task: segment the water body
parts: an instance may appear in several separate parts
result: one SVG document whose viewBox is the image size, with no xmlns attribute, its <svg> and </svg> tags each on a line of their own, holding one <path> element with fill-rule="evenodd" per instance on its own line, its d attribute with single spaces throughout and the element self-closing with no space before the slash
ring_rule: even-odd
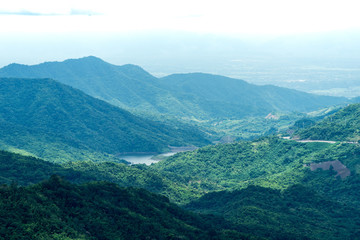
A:
<svg viewBox="0 0 360 240">
<path fill-rule="evenodd" d="M 166 153 L 157 155 L 144 155 L 140 154 L 128 155 L 123 155 L 119 157 L 129 162 L 131 162 L 131 164 L 144 164 L 149 165 L 153 163 L 156 163 L 163 159 L 164 157 L 168 157 L 173 155 L 177 153 L 178 152 L 168 152 L 170 153 Z"/>
</svg>

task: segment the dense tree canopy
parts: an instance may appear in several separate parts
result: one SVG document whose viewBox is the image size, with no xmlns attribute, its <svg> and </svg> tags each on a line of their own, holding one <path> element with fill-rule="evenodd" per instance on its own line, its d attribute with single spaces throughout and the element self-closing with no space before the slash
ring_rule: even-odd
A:
<svg viewBox="0 0 360 240">
<path fill-rule="evenodd" d="M 178 129 L 156 122 L 137 117 L 126 111 L 102 101 L 89 96 L 80 91 L 49 79 L 0 79 L 0 107 L 0 143 L 8 149 L 20 149 L 39 157 L 58 162 L 72 160 L 84 160 L 88 159 L 95 160 L 116 160 L 116 154 L 127 152 L 162 152 L 168 149 L 169 145 L 177 146 L 192 145 L 203 145 L 209 143 L 202 135 L 202 133 L 194 129 Z"/>
<path fill-rule="evenodd" d="M 358 142 L 360 139 L 360 104 L 352 104 L 334 114 L 329 116 L 324 120 L 319 122 L 311 127 L 298 132 L 297 134 L 303 139 L 327 140 L 342 141 L 353 141 Z"/>
<path fill-rule="evenodd" d="M 49 180 L 25 188 L 13 186 L 0 186 L 0 237 L 6 239 L 89 239 L 174 239 L 245 239 L 244 235 L 229 229 L 230 235 L 214 224 L 210 218 L 201 217 L 186 211 L 169 202 L 165 197 L 153 194 L 142 189 L 127 188 L 127 189 L 120 188 L 114 184 L 103 182 L 94 182 L 78 186 L 69 183 L 54 175 Z"/>
</svg>

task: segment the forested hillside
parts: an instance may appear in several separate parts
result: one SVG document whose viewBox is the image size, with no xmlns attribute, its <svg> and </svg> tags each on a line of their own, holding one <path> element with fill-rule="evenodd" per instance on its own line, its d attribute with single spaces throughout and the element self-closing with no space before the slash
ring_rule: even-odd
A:
<svg viewBox="0 0 360 240">
<path fill-rule="evenodd" d="M 308 169 L 303 165 L 309 163 L 315 160 L 314 156 L 333 147 L 328 144 L 320 145 L 298 143 L 294 141 L 283 140 L 276 137 L 272 137 L 251 141 L 243 141 L 230 144 L 219 144 L 215 146 L 209 146 L 190 152 L 180 153 L 165 160 L 160 162 L 152 167 L 159 170 L 179 174 L 183 176 L 191 176 L 198 179 L 200 186 L 209 187 L 209 190 L 217 190 L 227 188 L 233 188 L 246 185 L 253 183 L 261 183 L 267 186 L 279 188 L 285 188 L 294 182 L 280 181 L 274 179 L 292 177 L 287 180 L 290 180 L 300 176 Z"/>
<path fill-rule="evenodd" d="M 71 238 L 90 239 L 90 236 L 107 236 L 103 239 L 115 239 L 113 234 L 125 236 L 120 228 L 110 229 L 108 212 L 117 212 L 119 202 L 116 197 L 118 187 L 104 183 L 88 184 L 81 186 L 72 185 L 54 176 L 43 184 L 16 189 L 15 182 L 24 185 L 36 183 L 57 174 L 73 182 L 84 183 L 95 180 L 105 180 L 124 186 L 137 186 L 169 197 L 170 201 L 185 204 L 187 208 L 195 212 L 216 215 L 194 223 L 199 230 L 190 230 L 183 238 L 197 239 L 208 238 L 209 234 L 217 239 L 240 239 L 247 237 L 269 239 L 342 239 L 354 239 L 358 236 L 360 180 L 359 176 L 360 152 L 359 146 L 354 144 L 299 143 L 274 137 L 252 141 L 204 147 L 193 152 L 181 153 L 154 165 L 129 165 L 117 163 L 72 162 L 58 165 L 33 158 L 7 152 L 0 152 L 0 182 L 12 185 L 1 188 L 3 212 L 3 221 L 8 222 L 12 219 L 12 230 L 19 239 L 30 237 L 36 240 L 48 235 L 55 239 Z M 131 218 L 119 213 L 127 233 L 134 231 L 142 237 L 143 227 L 155 221 L 161 224 L 150 228 L 164 236 L 168 236 L 168 231 L 174 232 L 172 222 L 175 221 L 183 231 L 181 222 L 177 222 L 176 216 L 165 214 L 167 225 L 163 227 L 163 221 L 153 220 L 160 212 L 144 218 L 137 214 L 138 209 L 129 208 Z M 128 193 L 133 197 L 127 203 L 134 207 L 140 205 L 148 212 L 153 210 L 143 207 L 148 204 L 161 204 L 163 198 L 146 192 L 145 197 L 151 198 L 141 202 L 145 190 L 124 189 L 123 195 Z M 340 161 L 351 171 L 351 175 L 343 179 L 337 176 L 336 170 L 310 170 L 310 164 L 326 162 L 336 160 Z M 96 217 L 97 233 L 87 230 L 94 222 L 89 225 L 82 222 Z M 55 213 L 52 218 L 42 218 L 48 210 Z M 133 229 L 132 220 L 142 227 Z M 9 198 L 15 208 L 8 208 L 10 203 L 5 200 Z M 2 229 L 2 234 L 9 234 L 9 230 Z M 113 225 L 117 218 L 110 217 Z M 62 230 L 48 231 L 51 227 Z M 216 220 L 216 227 L 209 226 Z M 98 212 L 99 208 L 107 211 Z M 74 227 L 74 220 L 79 224 Z M 205 232 L 203 226 L 208 226 Z"/>
<path fill-rule="evenodd" d="M 211 218 L 202 217 L 186 211 L 169 202 L 165 197 L 153 194 L 142 189 L 127 188 L 123 189 L 111 183 L 101 182 L 93 182 L 82 185 L 73 185 L 57 176 L 52 176 L 49 180 L 27 187 L 1 186 L 0 191 L 0 236 L 5 239 L 12 239 L 16 240 L 25 239 L 130 239 L 249 239 L 234 230 L 226 230 L 226 224 L 215 225 Z"/>
<path fill-rule="evenodd" d="M 0 184 L 7 184 L 16 183 L 22 186 L 38 183 L 45 180 L 49 178 L 53 175 L 58 175 L 71 182 L 78 183 L 97 180 L 96 178 L 78 171 L 62 167 L 63 166 L 46 161 L 36 158 L 22 155 L 0 150 Z"/>
<path fill-rule="evenodd" d="M 248 188 L 231 192 L 225 191 L 210 193 L 186 206 L 187 208 L 196 212 L 219 215 L 239 226 L 242 232 L 247 233 L 255 233 L 260 236 L 272 239 L 337 239 L 341 240 L 346 239 L 359 239 L 359 235 L 360 213 L 359 208 L 354 208 L 346 206 L 328 199 L 300 185 L 294 185 L 282 192 L 273 189 L 253 186 L 249 186 Z"/>
<path fill-rule="evenodd" d="M 179 203 L 187 202 L 191 199 L 199 197 L 205 193 L 204 190 L 196 188 L 196 184 L 191 184 L 191 177 L 185 177 L 175 174 L 169 174 L 157 171 L 145 165 L 128 165 L 120 163 L 110 162 L 97 162 L 89 161 L 69 162 L 61 165 L 53 163 L 36 158 L 13 153 L 5 151 L 0 151 L 0 184 L 10 184 L 14 182 L 22 186 L 38 183 L 47 179 L 53 175 L 57 175 L 73 183 L 85 183 L 89 181 L 106 181 L 115 183 L 123 187 L 134 187 L 143 188 L 152 192 L 161 194 L 171 199 L 171 201 Z"/>
<path fill-rule="evenodd" d="M 316 110 L 324 106 L 340 103 L 345 99 L 318 96 L 272 86 L 256 86 L 241 80 L 201 73 L 171 75 L 160 80 L 135 65 L 114 66 L 94 57 L 57 62 L 51 62 L 33 66 L 12 64 L 0 70 L 0 76 L 18 75 L 24 78 L 0 78 L 0 147 L 9 151 L 0 151 L 0 220 L 0 235 L 6 239 L 240 239 L 359 239 L 360 213 L 360 145 L 352 142 L 360 141 L 359 128 L 360 104 L 353 104 L 339 111 L 334 107 L 309 114 L 294 112 Z M 178 153 L 153 165 L 129 165 L 118 156 L 122 153 L 141 152 L 153 153 L 166 151 L 171 146 L 204 146 L 193 151 Z M 230 142 L 236 139 L 272 134 L 285 129 L 290 122 L 295 123 L 292 130 L 302 138 L 340 141 L 333 144 L 321 142 L 299 142 L 274 136 L 211 146 L 209 139 L 224 136 L 219 142 Z M 136 115 L 105 102 L 103 100 L 133 111 Z M 196 125 L 178 124 L 178 119 Z M 24 79 L 26 77 L 47 77 L 42 79 Z M 150 116 L 163 122 L 144 119 Z M 197 127 L 207 128 L 207 135 Z M 75 88 L 85 90 L 90 96 Z"/>
<path fill-rule="evenodd" d="M 329 116 L 325 119 L 319 122 L 313 126 L 309 128 L 303 130 L 296 133 L 302 139 L 326 140 L 341 141 L 352 141 L 356 142 L 360 140 L 360 104 L 351 104 L 334 114 Z"/>
<path fill-rule="evenodd" d="M 168 89 L 175 94 L 178 99 L 183 99 L 189 103 L 194 102 L 205 112 L 208 114 L 207 118 L 216 118 L 220 116 L 231 118 L 241 118 L 247 116 L 266 116 L 269 112 L 283 111 L 291 111 L 305 112 L 312 111 L 322 107 L 340 103 L 345 101 L 345 99 L 329 97 L 314 95 L 294 90 L 272 86 L 271 85 L 261 86 L 250 84 L 242 80 L 215 75 L 200 73 L 192 73 L 188 74 L 175 74 L 160 79 L 162 84 Z"/>
<path fill-rule="evenodd" d="M 301 184 L 321 194 L 341 202 L 354 206 L 360 203 L 359 199 L 360 185 L 359 167 L 360 163 L 360 146 L 352 144 L 303 143 L 275 138 L 266 138 L 259 140 L 205 147 L 192 152 L 180 153 L 176 155 L 151 166 L 104 162 L 95 163 L 90 161 L 72 162 L 60 165 L 56 165 L 34 158 L 3 152 L 0 159 L 1 163 L 0 179 L 2 183 L 10 183 L 16 181 L 25 185 L 41 181 L 49 177 L 53 174 L 57 174 L 75 183 L 84 182 L 92 180 L 104 180 L 113 182 L 125 187 L 128 186 L 141 187 L 153 192 L 165 195 L 172 201 L 183 204 L 194 200 L 208 192 L 214 191 L 244 188 L 250 185 L 257 185 L 277 189 L 285 189 L 296 184 Z M 311 171 L 310 167 L 312 163 L 339 161 L 350 171 L 350 176 L 342 179 L 335 170 L 327 171 L 321 170 Z"/>
<path fill-rule="evenodd" d="M 135 116 L 126 111 L 102 101 L 89 96 L 80 91 L 49 79 L 0 79 L 0 141 L 2 148 L 23 152 L 53 161 L 83 160 L 90 159 L 95 160 L 114 159 L 116 154 L 127 152 L 161 152 L 168 149 L 168 145 L 181 146 L 193 144 L 198 145 L 203 145 L 208 143 L 200 132 L 192 128 L 181 130 Z"/>
<path fill-rule="evenodd" d="M 360 146 L 352 144 L 300 143 L 293 141 L 280 139 L 276 137 L 270 137 L 257 140 L 239 142 L 231 144 L 222 144 L 201 148 L 192 152 L 180 153 L 149 167 L 163 172 L 175 174 L 190 178 L 195 186 L 206 191 L 226 190 L 243 188 L 250 185 L 255 185 L 277 189 L 285 189 L 296 184 L 301 184 L 329 197 L 335 200 L 354 205 L 359 204 L 360 178 L 359 172 L 360 158 Z M 311 171 L 310 166 L 313 163 L 326 162 L 338 160 L 352 172 L 350 176 L 344 179 L 337 177 L 338 173 L 332 170 L 328 171 L 319 170 Z"/>
<path fill-rule="evenodd" d="M 264 116 L 274 111 L 309 111 L 339 103 L 345 102 L 346 98 L 340 98 L 319 96 L 288 89 L 271 86 L 257 86 L 241 80 L 201 73 L 171 75 L 161 79 L 156 78 L 139 67 L 132 65 L 117 66 L 107 63 L 96 57 L 88 57 L 79 59 L 72 59 L 61 62 L 49 62 L 32 66 L 12 64 L 0 69 L 0 77 L 11 77 L 52 78 L 61 82 L 82 90 L 90 95 L 135 112 L 150 114 L 163 114 L 178 118 L 202 120 L 216 119 L 241 118 L 248 116 Z"/>
<path fill-rule="evenodd" d="M 94 97 L 99 98 L 119 106 L 131 109 L 137 107 L 150 111 L 157 111 L 152 103 L 157 99 L 159 94 L 166 96 L 166 92 L 155 85 L 156 78 L 152 76 L 139 67 L 134 65 L 117 66 L 107 63 L 100 59 L 95 57 L 86 57 L 81 59 L 70 59 L 63 62 L 47 62 L 42 64 L 31 66 L 16 64 L 11 64 L 5 67 L 0 70 L 0 76 L 7 77 L 32 78 L 51 78 L 73 87 L 77 88 Z"/>
</svg>

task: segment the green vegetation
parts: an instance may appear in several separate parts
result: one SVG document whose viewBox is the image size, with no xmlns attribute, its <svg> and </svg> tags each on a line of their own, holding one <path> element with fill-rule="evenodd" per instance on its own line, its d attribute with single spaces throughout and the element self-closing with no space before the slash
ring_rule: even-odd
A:
<svg viewBox="0 0 360 240">
<path fill-rule="evenodd" d="M 115 66 L 93 57 L 57 63 L 46 63 L 35 66 L 10 65 L 0 70 L 0 75 L 27 77 L 51 77 L 80 89 L 96 97 L 125 108 L 143 117 L 137 116 L 50 79 L 0 79 L 0 147 L 9 151 L 0 151 L 0 183 L 5 185 L 0 186 L 0 238 L 9 239 L 337 239 L 357 239 L 360 233 L 360 145 L 345 142 L 360 140 L 360 104 L 351 105 L 331 115 L 337 108 L 329 108 L 309 114 L 289 112 L 294 110 L 306 111 L 345 100 L 340 98 L 322 97 L 271 86 L 255 86 L 240 80 L 200 73 L 172 75 L 159 80 L 135 65 Z M 121 152 L 163 152 L 170 146 L 205 145 L 209 143 L 205 136 L 213 141 L 223 136 L 224 142 L 236 139 L 249 139 L 282 131 L 292 124 L 291 130 L 303 138 L 340 141 L 334 144 L 317 142 L 303 143 L 282 139 L 277 136 L 263 137 L 256 140 L 206 146 L 190 152 L 179 153 L 152 165 L 128 165 L 118 157 Z M 337 176 L 336 168 L 311 170 L 311 163 L 320 163 L 329 161 L 341 162 L 351 174 L 343 179 Z M 180 209 L 175 203 L 194 212 Z M 154 121 L 144 120 L 143 116 L 151 117 Z M 42 161 L 39 157 L 53 162 Z"/>
<path fill-rule="evenodd" d="M 164 197 L 139 189 L 128 188 L 124 189 L 110 183 L 102 182 L 93 182 L 77 186 L 63 180 L 57 176 L 52 176 L 49 180 L 26 188 L 13 185 L 0 187 L 0 234 L 1 238 L 18 240 L 25 239 L 135 239 L 245 239 L 244 236 L 232 230 L 219 229 L 219 225 L 213 223 L 208 219 L 188 212 L 171 203 Z M 224 223 L 220 225 L 224 229 Z"/>
<path fill-rule="evenodd" d="M 50 62 L 32 66 L 13 64 L 0 69 L 0 76 L 4 77 L 51 78 L 79 89 L 90 95 L 104 100 L 128 110 L 152 114 L 164 114 L 179 118 L 199 120 L 234 119 L 255 116 L 265 116 L 271 112 L 296 111 L 312 111 L 323 107 L 345 102 L 345 98 L 319 96 L 293 90 L 272 86 L 256 86 L 241 80 L 201 73 L 183 74 L 176 74 L 160 79 L 156 78 L 137 66 L 132 65 L 116 66 L 105 62 L 95 57 L 88 57 L 80 59 L 72 59 L 61 62 Z"/>
<path fill-rule="evenodd" d="M 244 81 L 215 75 L 199 73 L 192 73 L 190 74 L 174 74 L 161 79 L 161 82 L 179 98 L 186 102 L 197 103 L 197 107 L 190 108 L 206 112 L 205 119 L 223 118 L 236 119 L 242 118 L 246 116 L 265 116 L 274 111 L 286 112 L 300 111 L 298 112 L 312 111 L 322 107 L 340 103 L 345 101 L 345 99 L 313 95 L 289 89 L 277 87 L 269 85 L 265 86 L 258 86 L 250 84 Z"/>
<path fill-rule="evenodd" d="M 168 197 L 173 202 L 184 204 L 196 199 L 208 192 L 214 191 L 244 188 L 250 185 L 255 185 L 277 189 L 285 189 L 296 184 L 301 184 L 333 199 L 352 205 L 359 203 L 360 181 L 360 146 L 352 144 L 300 143 L 293 141 L 283 140 L 274 137 L 248 142 L 243 142 L 205 147 L 192 152 L 180 153 L 151 166 L 141 165 L 129 165 L 111 162 L 101 162 L 95 163 L 90 161 L 70 162 L 60 165 L 53 164 L 31 157 L 26 157 L 6 152 L 1 152 L 0 161 L 1 165 L 0 172 L 0 182 L 5 183 L 17 182 L 22 185 L 36 183 L 49 177 L 53 174 L 57 174 L 75 183 L 81 183 L 93 180 L 103 180 L 113 182 L 125 187 L 131 186 L 144 188 L 152 192 L 161 194 Z M 318 170 L 313 172 L 305 165 L 314 162 L 321 162 L 339 160 L 351 171 L 351 176 L 343 180 L 335 179 L 336 172 Z"/>
<path fill-rule="evenodd" d="M 58 162 L 72 160 L 116 160 L 116 154 L 124 152 L 161 152 L 166 150 L 169 145 L 179 146 L 188 144 L 203 145 L 208 143 L 201 132 L 197 132 L 192 129 L 178 129 L 159 123 L 143 119 L 102 101 L 91 97 L 79 91 L 49 79 L 0 79 L 0 142 L 3 149 L 25 151 L 29 154 L 49 160 Z"/>
<path fill-rule="evenodd" d="M 191 199 L 199 197 L 205 193 L 203 189 L 196 188 L 196 184 L 192 184 L 191 177 L 186 177 L 176 174 L 172 174 L 161 172 L 144 165 L 132 165 L 130 166 L 122 164 L 110 162 L 96 163 L 86 161 L 88 162 L 74 162 L 65 164 L 62 166 L 72 171 L 77 171 L 97 180 L 101 180 L 113 182 L 124 187 L 136 187 L 143 188 L 155 193 L 159 193 L 169 198 L 174 202 L 179 203 L 187 202 Z"/>
<path fill-rule="evenodd" d="M 278 112 L 269 113 L 266 117 L 263 116 L 245 117 L 241 119 L 225 119 L 205 120 L 193 122 L 187 121 L 200 128 L 208 130 L 209 136 L 213 137 L 214 141 L 225 143 L 235 140 L 252 140 L 261 137 L 280 133 L 283 135 L 292 135 L 297 130 L 307 128 L 314 125 L 319 121 L 330 115 L 335 113 L 341 109 L 342 105 L 327 107 L 319 110 L 307 113 L 293 112 L 288 112 L 284 113 Z"/>
<path fill-rule="evenodd" d="M 334 114 L 329 116 L 322 121 L 317 123 L 313 126 L 302 131 L 295 133 L 301 137 L 299 138 L 306 139 L 326 140 L 343 141 L 354 141 L 356 142 L 360 140 L 360 104 L 352 104 Z"/>
<path fill-rule="evenodd" d="M 208 190 L 218 190 L 250 185 L 256 182 L 269 186 L 279 188 L 286 188 L 294 182 L 285 182 L 277 183 L 276 179 L 285 175 L 289 175 L 297 174 L 291 178 L 303 173 L 307 169 L 304 164 L 312 161 L 311 155 L 315 154 L 311 144 L 304 144 L 293 141 L 282 140 L 276 137 L 271 137 L 253 141 L 246 141 L 229 144 L 221 144 L 214 146 L 209 146 L 190 152 L 180 153 L 156 164 L 150 167 L 163 171 L 169 172 L 185 176 L 192 176 L 199 184 L 203 188 L 208 188 Z"/>
<path fill-rule="evenodd" d="M 5 151 L 0 151 L 0 183 L 5 184 L 16 183 L 23 186 L 38 183 L 46 179 L 55 174 L 60 175 L 70 181 L 78 183 L 79 182 L 84 182 L 96 180 L 96 178 L 92 177 L 81 172 L 70 169 L 65 168 L 57 164 L 56 164 L 36 158 L 13 153 Z"/>
<path fill-rule="evenodd" d="M 256 185 L 276 189 L 285 189 L 297 184 L 301 184 L 336 200 L 352 205 L 359 204 L 360 177 L 359 173 L 360 159 L 360 146 L 352 144 L 304 143 L 280 139 L 276 137 L 268 137 L 250 142 L 246 141 L 230 144 L 224 144 L 213 146 L 209 146 L 190 152 L 180 153 L 150 167 L 162 172 L 180 175 L 192 179 L 193 186 L 204 191 L 215 191 L 244 188 L 250 185 Z M 352 175 L 344 180 L 335 177 L 336 172 L 318 170 L 313 172 L 305 165 L 314 162 L 334 161 L 339 160 L 350 169 Z"/>
<path fill-rule="evenodd" d="M 179 175 L 162 173 L 154 170 L 145 165 L 126 165 L 121 163 L 107 162 L 96 163 L 91 161 L 71 162 L 61 165 L 52 163 L 35 158 L 12 153 L 4 151 L 0 151 L 0 183 L 9 184 L 13 182 L 23 186 L 41 182 L 56 174 L 73 183 L 84 183 L 90 181 L 107 181 L 115 183 L 123 187 L 136 187 L 143 188 L 155 193 L 159 193 L 170 198 L 173 202 L 184 202 L 194 198 L 199 197 L 204 194 L 203 190 L 194 188 L 189 179 Z"/>
<path fill-rule="evenodd" d="M 256 235 L 270 239 L 337 239 L 341 240 L 346 239 L 359 239 L 359 235 L 360 213 L 359 208 L 348 207 L 323 197 L 308 189 L 300 185 L 294 185 L 282 192 L 276 190 L 254 186 L 249 186 L 248 188 L 231 192 L 224 191 L 212 193 L 206 195 L 186 206 L 188 209 L 201 213 L 221 215 L 226 219 L 237 225 L 240 230 L 245 233 L 256 233 Z"/>
<path fill-rule="evenodd" d="M 95 180 L 106 180 L 122 186 L 140 187 L 169 197 L 171 201 L 183 204 L 189 203 L 186 208 L 201 214 L 211 214 L 204 217 L 192 216 L 198 220 L 184 226 L 199 226 L 186 234 L 185 239 L 205 239 L 211 235 L 216 239 L 240 239 L 244 238 L 285 239 L 355 239 L 358 233 L 360 194 L 360 146 L 353 144 L 303 143 L 270 137 L 253 141 L 205 147 L 192 152 L 180 153 L 155 165 L 128 165 L 110 162 L 96 163 L 90 161 L 70 162 L 60 165 L 4 151 L 0 152 L 0 182 L 12 185 L 1 188 L 3 216 L 3 221 L 7 224 L 18 239 L 45 239 L 50 237 L 56 239 L 89 239 L 93 238 L 118 239 L 113 236 L 125 236 L 121 229 L 127 229 L 128 235 L 134 231 L 142 237 L 149 223 L 161 223 L 155 227 L 149 228 L 166 236 L 171 233 L 175 236 L 183 236 L 178 234 L 172 225 L 174 221 L 182 227 L 173 215 L 165 215 L 172 220 L 157 221 L 136 211 L 139 209 L 128 209 L 130 217 L 126 217 L 127 211 L 121 212 L 121 221 L 111 217 L 111 223 L 106 213 L 117 212 L 119 201 L 111 200 L 119 188 L 107 183 L 86 184 L 82 186 L 75 186 L 53 177 L 44 184 L 53 190 L 43 193 L 43 184 L 14 188 L 14 182 L 24 185 L 35 183 L 47 178 L 55 173 L 73 182 L 84 183 Z M 305 165 L 312 162 L 321 162 L 339 160 L 351 170 L 351 176 L 343 180 L 335 178 L 336 172 L 319 170 L 312 172 Z M 131 193 L 131 206 L 141 206 L 140 211 L 148 202 L 160 204 L 162 197 L 148 193 L 144 190 L 122 189 Z M 95 223 L 100 230 L 96 233 L 89 231 L 87 225 L 94 229 Z M 111 229 L 117 221 L 121 222 L 124 227 Z M 140 200 L 144 191 L 150 199 Z M 10 230 L 1 228 L 1 234 L 9 234 Z M 132 220 L 140 227 L 133 229 Z M 163 218 L 162 212 L 154 211 Z M 146 208 L 146 212 L 155 210 Z M 96 209 L 103 209 L 99 214 Z M 169 223 L 164 227 L 163 222 Z"/>
<path fill-rule="evenodd" d="M 222 142 L 227 142 L 227 140 L 250 140 L 264 136 L 275 134 L 279 132 L 285 132 L 288 128 L 294 124 L 300 119 L 304 118 L 307 114 L 297 113 L 289 113 L 285 114 L 280 113 L 270 114 L 266 117 L 248 117 L 241 119 L 235 120 L 229 119 L 218 121 L 215 120 L 211 121 L 202 121 L 195 124 L 205 129 L 209 129 L 216 133 L 216 136 L 223 137 Z"/>
<path fill-rule="evenodd" d="M 221 76 L 200 73 L 182 74 L 176 74 L 161 78 L 156 78 L 136 65 L 115 66 L 95 57 L 87 57 L 79 59 L 70 59 L 63 62 L 49 62 L 32 66 L 12 64 L 0 69 L 0 77 L 37 78 L 50 78 L 81 90 L 92 96 L 103 100 L 127 110 L 138 116 L 167 124 L 169 129 L 180 128 L 184 131 L 180 135 L 188 137 L 190 143 L 200 145 L 204 143 L 199 136 L 199 127 L 208 134 L 209 139 L 216 141 L 225 136 L 230 136 L 239 139 L 253 139 L 257 137 L 267 135 L 292 125 L 298 118 L 298 112 L 305 112 L 317 110 L 324 107 L 347 102 L 345 98 L 319 96 L 288 89 L 272 86 L 257 86 L 238 79 L 234 79 Z M 103 155 L 90 151 L 82 154 L 92 156 L 92 159 L 102 159 Z M 281 119 L 269 121 L 263 119 L 270 113 L 275 113 Z M 189 132 L 196 132 L 194 139 L 189 136 Z M 42 158 L 54 157 L 42 154 Z M 49 150 L 46 154 L 50 155 L 54 150 Z M 54 148 L 50 144 L 47 148 Z"/>
</svg>

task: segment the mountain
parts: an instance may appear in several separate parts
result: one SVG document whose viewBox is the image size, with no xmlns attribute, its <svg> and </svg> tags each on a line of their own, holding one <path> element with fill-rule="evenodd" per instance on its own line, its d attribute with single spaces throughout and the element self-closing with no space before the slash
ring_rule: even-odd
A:
<svg viewBox="0 0 360 240">
<path fill-rule="evenodd" d="M 95 159 L 101 160 L 126 152 L 161 152 L 167 149 L 169 144 L 177 146 L 192 144 L 199 145 L 208 143 L 201 135 L 201 133 L 190 130 L 175 129 L 171 127 L 135 116 L 128 112 L 105 102 L 94 98 L 80 91 L 49 79 L 5 79 L 0 79 L 0 142 L 3 147 L 10 150 L 23 150 L 33 155 L 49 160 L 55 161 Z"/>
<path fill-rule="evenodd" d="M 177 154 L 150 167 L 161 171 L 174 173 L 179 175 L 192 177 L 194 182 L 200 182 L 199 187 L 206 189 L 208 191 L 230 189 L 242 187 L 253 184 L 281 189 L 285 188 L 297 182 L 303 177 L 303 173 L 310 170 L 303 165 L 311 160 L 310 156 L 325 149 L 329 152 L 329 145 L 319 145 L 317 150 L 312 144 L 298 143 L 294 141 L 283 140 L 276 137 L 269 137 L 251 141 L 242 141 L 229 144 L 220 144 L 213 146 L 207 146 L 191 152 L 186 152 Z"/>
<path fill-rule="evenodd" d="M 142 189 L 126 188 L 121 188 L 112 183 L 100 182 L 93 182 L 81 185 L 74 185 L 56 176 L 52 176 L 50 179 L 39 184 L 26 187 L 18 187 L 14 184 L 0 187 L 0 216 L 2 224 L 0 224 L 0 235 L 5 239 L 127 239 L 249 239 L 235 231 L 228 229 L 222 229 L 208 218 L 188 212 L 169 202 L 167 198 L 149 192 Z"/>
<path fill-rule="evenodd" d="M 338 141 L 351 141 L 358 142 L 360 139 L 360 104 L 352 104 L 348 106 L 318 122 L 311 127 L 300 131 L 294 134 L 299 136 L 302 139 L 327 140 Z"/>
<path fill-rule="evenodd" d="M 353 206 L 360 204 L 358 193 L 360 189 L 360 177 L 359 173 L 360 155 L 360 145 L 341 143 L 335 144 L 312 142 L 304 143 L 272 137 L 268 137 L 250 141 L 242 141 L 234 143 L 203 147 L 191 152 L 179 153 L 149 167 L 158 171 L 170 174 L 176 174 L 189 179 L 191 186 L 205 192 L 240 189 L 245 188 L 250 185 L 255 185 L 275 189 L 283 190 L 296 184 L 300 184 L 318 193 L 336 201 Z M 347 174 L 343 175 L 344 170 Z"/>
<path fill-rule="evenodd" d="M 215 75 L 200 73 L 191 73 L 189 74 L 176 74 L 165 77 L 161 79 L 162 84 L 172 91 L 178 99 L 185 99 L 182 101 L 197 102 L 199 107 L 204 110 L 204 114 L 206 113 L 213 118 L 217 116 L 226 116 L 231 118 L 249 116 L 264 116 L 273 111 L 296 111 L 305 112 L 317 109 L 322 107 L 340 103 L 346 99 L 314 95 L 294 90 L 269 85 L 261 86 L 253 85 L 241 80 Z M 197 101 L 192 101 L 193 97 Z"/>
<path fill-rule="evenodd" d="M 139 113 L 146 113 L 165 114 L 176 118 L 197 119 L 205 120 L 212 119 L 242 118 L 246 116 L 265 116 L 274 111 L 311 111 L 322 107 L 345 102 L 346 98 L 324 97 L 273 86 L 259 86 L 247 83 L 241 80 L 201 73 L 177 74 L 159 79 L 151 75 L 139 67 L 133 65 L 115 66 L 95 57 L 86 57 L 79 59 L 72 59 L 61 62 L 49 62 L 31 66 L 12 64 L 0 69 L 0 77 L 51 78 L 79 89 L 94 97 L 99 98 L 126 109 Z"/>
<path fill-rule="evenodd" d="M 250 186 L 245 189 L 233 191 L 223 191 L 210 193 L 187 205 L 186 208 L 199 213 L 220 215 L 229 221 L 239 226 L 240 230 L 245 233 L 252 233 L 268 239 L 340 239 L 359 239 L 359 232 L 358 225 L 360 222 L 360 210 L 353 208 L 328 199 L 300 185 L 295 185 L 283 191 L 255 186 Z"/>
<path fill-rule="evenodd" d="M 134 65 L 130 65 L 116 66 L 105 62 L 98 58 L 92 56 L 79 59 L 70 59 L 63 62 L 47 62 L 42 64 L 31 66 L 16 64 L 11 64 L 5 67 L 0 70 L 0 76 L 7 77 L 32 78 L 51 78 L 73 87 L 81 90 L 94 97 L 99 98 L 118 106 L 128 109 L 139 109 L 143 111 L 157 112 L 161 112 L 162 105 L 161 100 L 167 100 L 164 104 L 171 105 L 175 108 L 179 107 L 176 99 L 172 98 L 167 91 L 157 86 L 157 79 L 139 67 Z"/>
</svg>

